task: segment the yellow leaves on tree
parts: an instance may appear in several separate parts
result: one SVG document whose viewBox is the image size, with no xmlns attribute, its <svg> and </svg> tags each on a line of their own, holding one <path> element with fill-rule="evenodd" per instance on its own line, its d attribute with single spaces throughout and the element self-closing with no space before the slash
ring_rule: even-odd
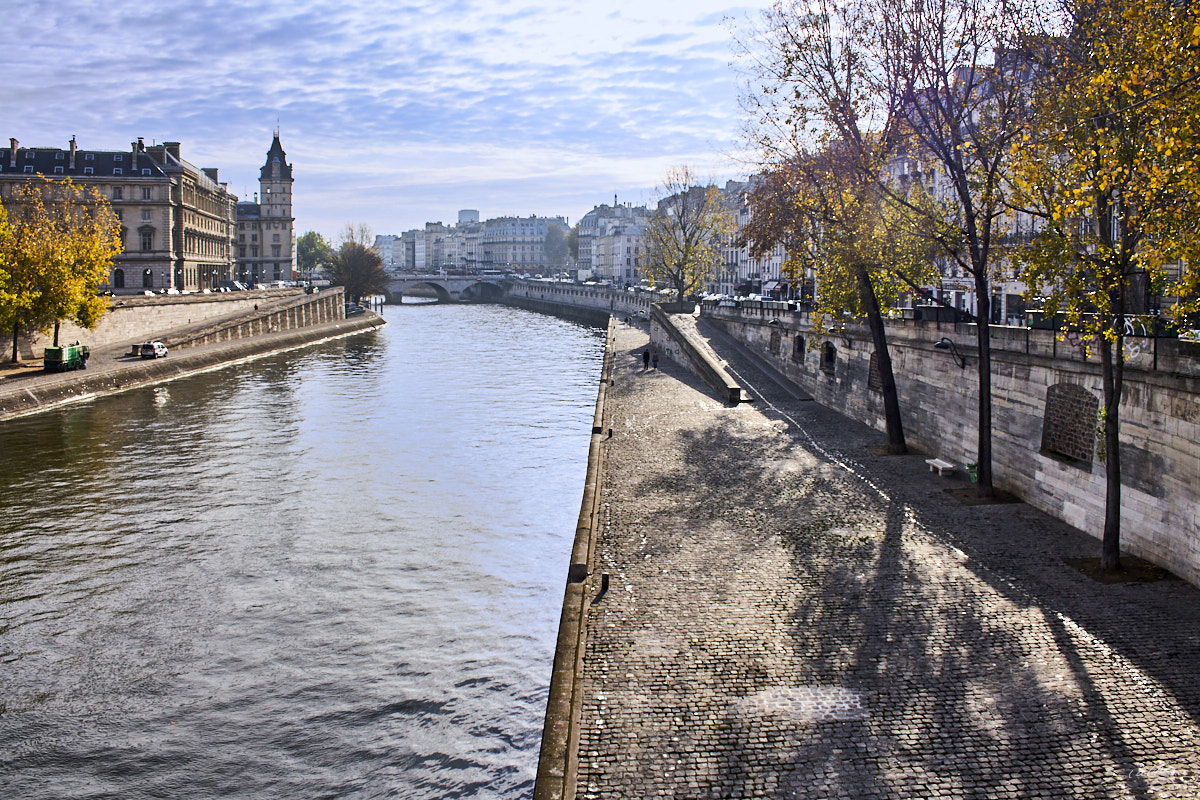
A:
<svg viewBox="0 0 1200 800">
<path fill-rule="evenodd" d="M 644 232 L 646 245 L 646 273 L 651 279 L 668 284 L 676 290 L 678 300 L 682 301 L 685 295 L 698 289 L 712 272 L 719 258 L 723 237 L 732 231 L 734 220 L 715 185 L 701 186 L 692 171 L 686 166 L 669 169 L 660 191 L 659 205 L 646 224 Z"/>
<path fill-rule="evenodd" d="M 18 359 L 17 338 L 22 331 L 50 330 L 66 319 L 88 328 L 94 327 L 107 309 L 107 299 L 97 296 L 97 288 L 106 283 L 113 256 L 121 251 L 120 225 L 108 202 L 94 189 L 80 187 L 67 180 L 58 181 L 42 178 L 15 186 L 3 203 L 5 222 L 0 225 L 0 324 L 13 335 L 13 361 Z"/>
</svg>

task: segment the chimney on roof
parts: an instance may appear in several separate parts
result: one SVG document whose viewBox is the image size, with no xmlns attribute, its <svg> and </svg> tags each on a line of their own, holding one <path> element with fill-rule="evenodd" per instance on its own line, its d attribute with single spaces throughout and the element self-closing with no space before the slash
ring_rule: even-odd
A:
<svg viewBox="0 0 1200 800">
<path fill-rule="evenodd" d="M 10 168 L 15 168 L 16 164 L 18 147 L 18 141 L 14 138 L 10 137 Z"/>
<path fill-rule="evenodd" d="M 76 137 L 73 135 L 69 143 L 69 150 L 70 154 L 69 163 L 69 169 L 73 171 L 75 169 L 75 165 L 77 149 Z"/>
<path fill-rule="evenodd" d="M 165 149 L 172 157 L 178 161 L 181 161 L 180 146 L 180 142 L 164 142 L 163 145 Z"/>
<path fill-rule="evenodd" d="M 213 168 L 203 168 L 203 172 L 215 183 L 219 183 L 218 176 L 218 168 Z"/>
<path fill-rule="evenodd" d="M 137 146 L 139 151 L 145 151 L 144 141 L 144 137 L 138 137 Z"/>
</svg>

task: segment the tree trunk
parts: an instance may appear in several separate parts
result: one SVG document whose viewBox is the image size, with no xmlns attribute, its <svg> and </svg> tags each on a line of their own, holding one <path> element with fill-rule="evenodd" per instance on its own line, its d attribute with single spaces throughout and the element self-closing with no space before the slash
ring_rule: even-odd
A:
<svg viewBox="0 0 1200 800">
<path fill-rule="evenodd" d="M 1118 571 L 1122 569 L 1120 558 L 1121 486 L 1119 438 L 1119 407 L 1123 384 L 1124 353 L 1123 348 L 1123 327 L 1117 331 L 1116 343 L 1111 342 L 1104 336 L 1099 337 L 1102 361 L 1102 379 L 1104 410 L 1104 426 L 1106 481 L 1105 518 L 1102 538 L 1101 569 L 1107 571 Z M 1124 326 L 1120 315 L 1116 324 Z"/>
<path fill-rule="evenodd" d="M 59 347 L 60 322 L 56 321 L 54 325 L 53 342 L 54 347 Z"/>
<path fill-rule="evenodd" d="M 12 333 L 12 360 L 14 364 L 19 363 L 20 359 L 18 346 L 19 324 L 14 323 Z"/>
<path fill-rule="evenodd" d="M 904 436 L 897 392 L 883 318 L 876 295 L 867 270 L 861 265 L 855 265 L 855 274 L 860 293 L 867 306 L 867 318 L 877 359 L 877 363 L 884 403 L 886 432 L 888 438 L 887 453 L 892 454 L 902 454 L 907 453 L 906 441 Z"/>
<path fill-rule="evenodd" d="M 990 297 L 985 274 L 981 272 L 976 274 L 976 296 L 978 305 L 976 319 L 979 358 L 978 379 L 979 387 L 977 453 L 977 490 L 980 497 L 994 497 L 992 462 L 992 405 L 990 371 Z"/>
</svg>

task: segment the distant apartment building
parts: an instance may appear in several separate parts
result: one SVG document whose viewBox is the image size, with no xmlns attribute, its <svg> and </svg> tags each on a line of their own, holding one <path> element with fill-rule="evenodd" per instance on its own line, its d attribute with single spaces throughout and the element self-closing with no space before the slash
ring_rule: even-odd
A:
<svg viewBox="0 0 1200 800">
<path fill-rule="evenodd" d="M 35 177 L 69 179 L 81 186 L 94 188 L 111 203 L 119 219 L 124 247 L 110 269 L 108 288 L 120 294 L 167 290 L 194 291 L 212 287 L 231 276 L 234 265 L 233 234 L 237 199 L 218 178 L 217 168 L 198 168 L 181 157 L 181 145 L 175 141 L 147 147 L 140 138 L 125 151 L 80 149 L 73 136 L 66 149 L 47 147 L 23 148 L 12 138 L 7 156 L 0 159 L 0 197 L 9 198 L 14 186 Z"/>
<path fill-rule="evenodd" d="M 788 255 L 783 246 L 778 246 L 762 257 L 753 257 L 748 246 L 737 246 L 738 233 L 751 221 L 752 211 L 747 198 L 755 182 L 753 177 L 747 181 L 727 181 L 721 192 L 722 199 L 734 218 L 736 230 L 722 238 L 722 260 L 708 288 L 713 292 L 730 295 L 760 294 L 786 299 L 811 299 L 813 275 L 809 270 L 803 275 L 787 276 L 783 271 Z"/>
<path fill-rule="evenodd" d="M 566 248 L 567 225 L 561 218 L 529 217 L 503 217 L 480 222 L 477 209 L 459 210 L 456 226 L 449 227 L 440 222 L 428 222 L 424 228 L 405 231 L 398 237 L 376 237 L 376 249 L 384 259 L 387 247 L 392 246 L 398 271 L 433 272 L 445 271 L 473 273 L 488 269 L 499 269 L 532 274 L 559 270 L 565 267 L 567 259 Z"/>
<path fill-rule="evenodd" d="M 404 263 L 403 239 L 399 236 L 393 235 L 376 235 L 373 247 L 380 257 L 384 269 L 390 272 L 401 271 Z"/>
<path fill-rule="evenodd" d="M 288 162 L 276 131 L 260 174 L 260 189 L 252 202 L 237 203 L 237 279 L 252 284 L 283 280 L 293 280 L 295 272 L 295 234 L 292 207 L 292 167 Z"/>
<path fill-rule="evenodd" d="M 619 204 L 614 196 L 614 204 L 596 206 L 579 220 L 577 268 L 581 277 L 595 277 L 620 283 L 629 282 L 635 285 L 642 277 L 640 259 L 644 246 L 640 239 L 649 214 L 645 206 L 632 206 L 628 204 Z M 615 236 L 623 237 L 620 244 L 610 239 Z M 624 248 L 630 248 L 630 253 L 624 253 Z M 627 255 L 629 263 L 625 263 Z"/>
</svg>

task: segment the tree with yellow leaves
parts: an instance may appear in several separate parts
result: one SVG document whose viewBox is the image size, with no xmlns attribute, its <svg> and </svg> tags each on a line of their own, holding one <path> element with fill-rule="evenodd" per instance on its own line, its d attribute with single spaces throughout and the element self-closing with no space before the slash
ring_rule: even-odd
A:
<svg viewBox="0 0 1200 800">
<path fill-rule="evenodd" d="M 95 189 L 80 187 L 70 181 L 41 178 L 14 186 L 4 203 L 8 223 L 0 231 L 0 322 L 13 336 L 12 361 L 20 360 L 17 343 L 21 332 L 54 330 L 54 345 L 58 345 L 59 323 L 68 319 L 86 328 L 94 328 L 107 309 L 107 299 L 96 295 L 99 287 L 107 282 L 112 259 L 122 248 L 119 222 L 109 203 Z"/>
<path fill-rule="evenodd" d="M 1149 299 L 1156 295 L 1175 296 L 1175 306 L 1164 309 L 1168 315 L 1194 309 L 1200 260 L 1200 28 L 1191 5 L 1162 0 L 1061 0 L 1063 36 L 1040 36 L 1031 51 L 1041 53 L 1033 126 L 1014 148 L 1017 158 L 1010 177 L 1017 191 L 1012 199 L 1034 217 L 1037 232 L 1030 247 L 1013 253 L 1032 294 L 1044 296 L 1047 314 L 1061 313 L 1100 356 L 1103 399 L 1099 423 L 1103 430 L 1107 496 L 1101 560 L 1104 570 L 1120 570 L 1121 475 L 1120 410 L 1125 362 L 1125 338 L 1129 316 L 1148 312 Z"/>
<path fill-rule="evenodd" d="M 644 232 L 646 247 L 645 272 L 651 279 L 668 284 L 676 290 L 677 301 L 682 303 L 685 295 L 698 289 L 712 272 L 720 255 L 721 237 L 731 232 L 735 222 L 716 185 L 701 186 L 691 169 L 685 166 L 669 169 L 660 188 L 657 207 L 645 225 Z"/>
</svg>

